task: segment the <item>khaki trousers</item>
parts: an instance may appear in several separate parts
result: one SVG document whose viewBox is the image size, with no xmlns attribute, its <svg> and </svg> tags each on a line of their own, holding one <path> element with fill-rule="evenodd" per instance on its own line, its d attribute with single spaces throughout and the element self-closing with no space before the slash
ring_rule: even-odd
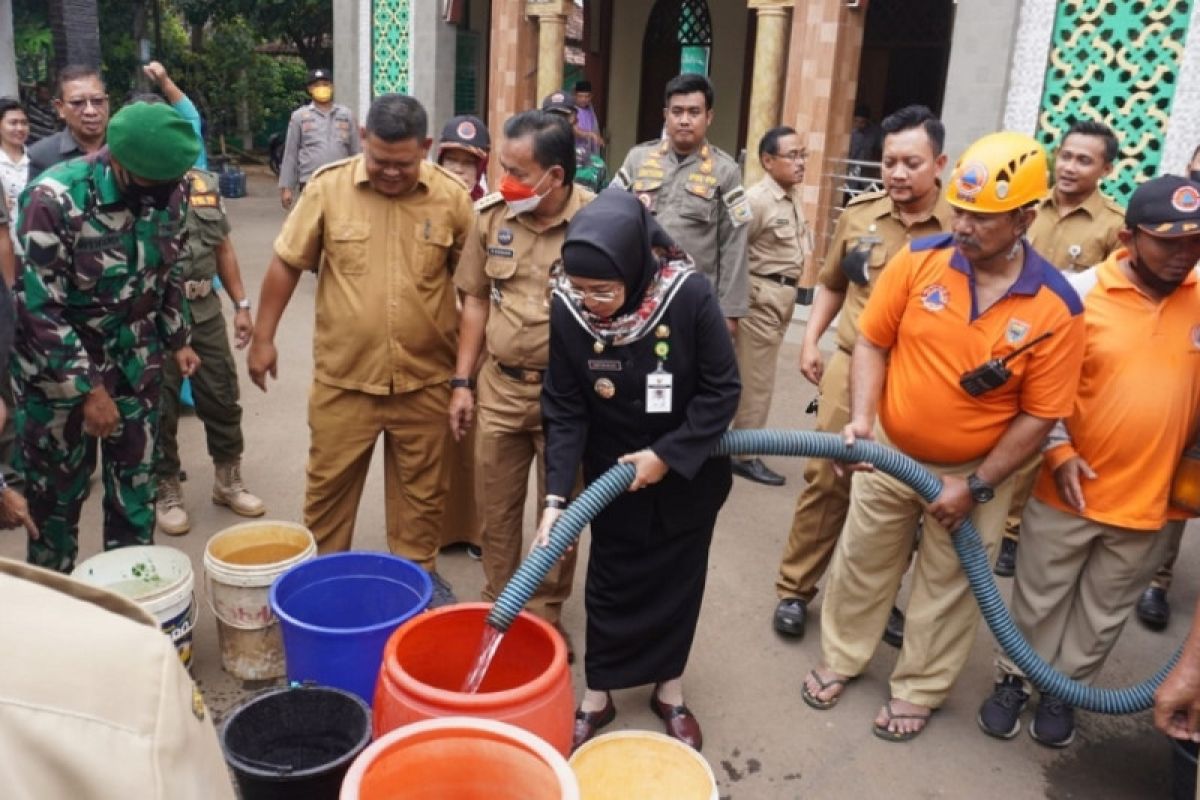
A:
<svg viewBox="0 0 1200 800">
<path fill-rule="evenodd" d="M 735 346 L 738 366 L 742 384 L 742 393 L 738 409 L 732 424 L 733 429 L 761 429 L 766 424 L 773 394 L 779 350 L 795 309 L 796 289 L 768 279 L 752 276 L 748 315 L 739 320 Z"/>
<path fill-rule="evenodd" d="M 814 458 L 807 461 L 804 474 L 806 484 L 797 499 L 792 525 L 781 561 L 776 586 L 779 598 L 800 598 L 808 602 L 816 595 L 818 582 L 824 574 L 845 521 L 849 502 L 851 476 L 837 477 L 831 460 Z M 821 382 L 816 431 L 839 434 L 850 419 L 849 375 L 850 355 L 837 348 L 827 363 Z"/>
<path fill-rule="evenodd" d="M 1066 676 L 1089 684 L 1095 678 L 1120 634 L 1141 592 L 1162 562 L 1174 529 L 1182 529 L 1182 521 L 1168 522 L 1160 532 L 1137 531 L 1099 523 L 1055 509 L 1033 497 L 1025 508 L 1011 607 L 1018 628 L 1040 656 Z M 1002 653 L 997 660 L 1002 674 L 1021 675 L 1019 669 Z"/>
<path fill-rule="evenodd" d="M 381 432 L 384 436 L 385 509 L 388 545 L 392 553 L 415 562 L 430 571 L 434 570 L 443 520 L 448 471 L 443 455 L 447 424 L 448 384 L 439 384 L 400 395 L 376 395 L 314 383 L 310 392 L 309 408 L 310 446 L 304 516 L 306 526 L 314 533 L 320 554 L 350 550 L 357 512 L 375 443 Z"/>
<path fill-rule="evenodd" d="M 443 547 L 459 543 L 480 545 L 482 538 L 482 518 L 477 499 L 481 492 L 477 486 L 476 453 L 477 428 L 471 425 L 461 441 L 455 441 L 452 434 L 447 431 L 445 457 L 449 467 L 449 476 L 444 524 L 439 543 Z"/>
<path fill-rule="evenodd" d="M 841 675 L 861 675 L 877 647 L 902 578 L 908 566 L 918 522 L 923 517 L 924 503 L 912 488 L 882 473 L 858 473 L 853 478 L 847 522 L 834 554 L 822 610 L 822 647 L 825 666 Z M 980 616 L 952 543 L 951 535 L 930 516 L 925 515 L 913 571 L 904 640 L 890 683 L 892 697 L 935 709 L 941 705 L 970 654 Z M 971 517 L 991 558 L 995 557 L 1012 493 L 1011 478 L 997 485 L 993 501 L 977 506 Z M 964 476 L 975 470 L 982 458 L 959 465 L 925 464 L 934 474 Z M 889 444 L 878 428 L 875 435 L 882 444 Z"/>
<path fill-rule="evenodd" d="M 482 493 L 484 527 L 482 544 L 485 581 L 482 596 L 485 601 L 494 601 L 516 570 L 528 550 L 523 533 L 530 466 L 537 462 L 537 508 L 540 516 L 545 494 L 545 451 L 540 409 L 541 384 L 526 384 L 501 374 L 490 356 L 479 375 L 477 462 Z M 558 622 L 563 604 L 571 592 L 578 548 L 574 548 L 550 571 L 525 608 L 552 623 Z"/>
<path fill-rule="evenodd" d="M 1184 525 L 1169 526 L 1165 532 L 1169 539 L 1169 543 L 1162 564 L 1156 573 L 1150 585 L 1161 589 L 1165 592 L 1169 590 L 1173 579 L 1173 570 L 1180 551 L 1182 534 L 1184 530 Z"/>
<path fill-rule="evenodd" d="M 1024 509 L 1031 496 L 1039 474 L 1043 459 L 1041 453 L 1037 453 L 1017 468 L 1012 478 L 1014 482 L 1014 493 L 1006 521 L 1004 538 L 1015 541 L 1019 540 L 1022 518 Z"/>
</svg>

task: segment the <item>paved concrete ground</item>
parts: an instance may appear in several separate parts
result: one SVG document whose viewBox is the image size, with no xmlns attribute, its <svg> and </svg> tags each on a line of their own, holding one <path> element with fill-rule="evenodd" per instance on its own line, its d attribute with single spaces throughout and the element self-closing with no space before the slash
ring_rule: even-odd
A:
<svg viewBox="0 0 1200 800">
<path fill-rule="evenodd" d="M 992 639 L 982 625 L 970 661 L 951 696 L 921 737 L 908 744 L 887 744 L 871 735 L 871 721 L 887 694 L 887 677 L 896 652 L 882 644 L 864 677 L 853 684 L 838 707 L 825 713 L 812 710 L 798 696 L 802 677 L 819 659 L 819 601 L 806 638 L 799 642 L 782 641 L 771 629 L 776 567 L 802 477 L 801 460 L 779 458 L 770 463 L 789 478 L 785 489 L 766 488 L 738 480 L 720 519 L 714 542 L 706 602 L 686 680 L 687 700 L 705 727 L 705 753 L 718 777 L 722 796 L 739 800 L 792 800 L 796 798 L 1043 798 L 1134 799 L 1166 797 L 1170 747 L 1151 727 L 1148 714 L 1111 718 L 1082 713 L 1076 744 L 1064 751 L 1048 751 L 1023 733 L 1008 743 L 984 737 L 975 723 L 976 708 L 991 686 Z M 314 280 L 303 279 L 281 326 L 279 378 L 265 395 L 250 384 L 240 355 L 247 445 L 244 473 L 248 486 L 266 500 L 271 518 L 300 520 L 307 443 L 306 400 L 310 378 Z M 1186 540 L 1179 583 L 1171 596 L 1179 613 L 1165 634 L 1151 634 L 1132 621 L 1101 677 L 1107 685 L 1123 685 L 1150 675 L 1184 637 L 1194 602 L 1197 546 Z M 184 486 L 194 530 L 184 538 L 159 537 L 159 542 L 185 549 L 200 577 L 205 538 L 240 519 L 209 501 L 211 470 L 199 421 L 185 417 L 180 428 L 181 453 L 189 477 Z M 283 214 L 268 176 L 252 175 L 247 198 L 228 201 L 236 246 L 252 297 L 256 297 Z M 195 636 L 195 675 L 218 716 L 251 689 L 221 672 L 213 617 L 205 606 Z M 814 393 L 795 368 L 802 323 L 795 323 L 782 354 L 771 426 L 808 429 L 813 420 L 802 412 Z M 377 455 L 360 508 L 355 546 L 384 550 L 382 466 Z M 460 551 L 441 558 L 440 568 L 463 599 L 475 600 L 482 582 L 479 564 Z M 649 687 L 617 693 L 619 715 L 611 728 L 661 729 L 646 704 Z M 81 559 L 100 550 L 98 491 L 84 509 Z M 565 626 L 582 645 L 585 613 L 577 598 L 566 609 Z M 10 532 L 0 539 L 1 554 L 22 557 L 23 539 Z M 584 563 L 579 564 L 576 597 L 581 599 Z M 577 692 L 582 685 L 581 663 L 573 671 Z"/>
</svg>

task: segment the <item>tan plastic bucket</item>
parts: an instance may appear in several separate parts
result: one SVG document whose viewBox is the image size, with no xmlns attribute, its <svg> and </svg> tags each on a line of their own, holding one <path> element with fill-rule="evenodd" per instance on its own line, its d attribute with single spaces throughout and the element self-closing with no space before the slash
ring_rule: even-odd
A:
<svg viewBox="0 0 1200 800">
<path fill-rule="evenodd" d="M 597 736 L 583 745 L 571 757 L 569 762 L 579 782 L 580 800 L 718 800 L 718 790 L 711 767 L 698 752 L 674 739 L 659 733 L 629 730 Z"/>
<path fill-rule="evenodd" d="M 274 579 L 296 565 L 316 556 L 316 543 L 310 531 L 297 523 L 278 521 L 254 521 L 233 526 L 214 535 L 206 545 L 204 561 L 208 599 L 217 621 L 223 669 L 242 680 L 266 680 L 284 676 L 286 671 L 283 644 L 278 622 L 271 610 L 268 598 L 269 589 Z"/>
</svg>

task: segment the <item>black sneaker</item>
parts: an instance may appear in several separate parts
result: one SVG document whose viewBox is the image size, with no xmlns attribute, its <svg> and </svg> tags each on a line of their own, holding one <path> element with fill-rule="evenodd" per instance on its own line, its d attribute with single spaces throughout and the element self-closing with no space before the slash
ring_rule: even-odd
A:
<svg viewBox="0 0 1200 800">
<path fill-rule="evenodd" d="M 982 731 L 991 736 L 1004 739 L 1010 739 L 1020 731 L 1020 716 L 1029 699 L 1029 693 L 1025 691 L 1022 679 L 1016 676 L 1008 675 L 995 685 L 992 695 L 981 705 L 977 719 Z"/>
<path fill-rule="evenodd" d="M 1145 589 L 1136 604 L 1136 614 L 1140 622 L 1152 631 L 1161 631 L 1167 627 L 1170 617 L 1170 607 L 1166 594 L 1166 590 L 1160 587 L 1152 586 Z"/>
<path fill-rule="evenodd" d="M 997 576 L 1004 577 L 1011 577 L 1015 574 L 1015 570 L 1018 544 L 1017 540 L 1008 538 L 1004 538 L 1001 545 L 1000 552 L 994 567 L 994 572 Z"/>
<path fill-rule="evenodd" d="M 1074 709 L 1064 701 L 1052 695 L 1043 694 L 1030 727 L 1030 735 L 1038 742 L 1049 747 L 1060 748 L 1068 746 L 1075 737 Z"/>
<path fill-rule="evenodd" d="M 790 637 L 799 638 L 804 635 L 807 612 L 807 603 L 801 598 L 786 598 L 778 602 L 773 618 L 773 627 L 777 632 Z"/>
<path fill-rule="evenodd" d="M 889 614 L 888 620 L 881 638 L 883 642 L 895 648 L 900 649 L 903 645 L 906 620 L 904 613 L 897 607 L 893 606 Z"/>
</svg>

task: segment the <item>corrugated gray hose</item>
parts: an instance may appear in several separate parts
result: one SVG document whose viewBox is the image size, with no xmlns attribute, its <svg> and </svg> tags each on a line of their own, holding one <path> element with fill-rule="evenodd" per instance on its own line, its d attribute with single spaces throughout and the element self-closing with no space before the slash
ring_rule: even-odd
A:
<svg viewBox="0 0 1200 800">
<path fill-rule="evenodd" d="M 953 542 L 983 617 L 1003 650 L 1038 689 L 1062 699 L 1073 706 L 1105 714 L 1131 714 L 1153 707 L 1153 694 L 1180 657 L 1177 651 L 1163 668 L 1144 682 L 1125 688 L 1098 688 L 1079 683 L 1059 673 L 1042 660 L 1020 634 L 996 586 L 990 561 L 977 531 L 969 519 L 953 534 Z M 941 480 L 914 460 L 897 451 L 874 442 L 861 441 L 848 448 L 838 435 L 805 431 L 777 430 L 741 430 L 726 432 L 713 455 L 758 455 L 815 457 L 847 462 L 865 462 L 912 487 L 929 503 L 941 493 Z M 629 487 L 636 470 L 627 464 L 614 466 L 587 487 L 567 508 L 551 530 L 549 546 L 537 549 L 526 558 L 497 599 L 487 621 L 502 632 L 507 629 L 554 564 L 577 539 L 590 520 Z"/>
</svg>

